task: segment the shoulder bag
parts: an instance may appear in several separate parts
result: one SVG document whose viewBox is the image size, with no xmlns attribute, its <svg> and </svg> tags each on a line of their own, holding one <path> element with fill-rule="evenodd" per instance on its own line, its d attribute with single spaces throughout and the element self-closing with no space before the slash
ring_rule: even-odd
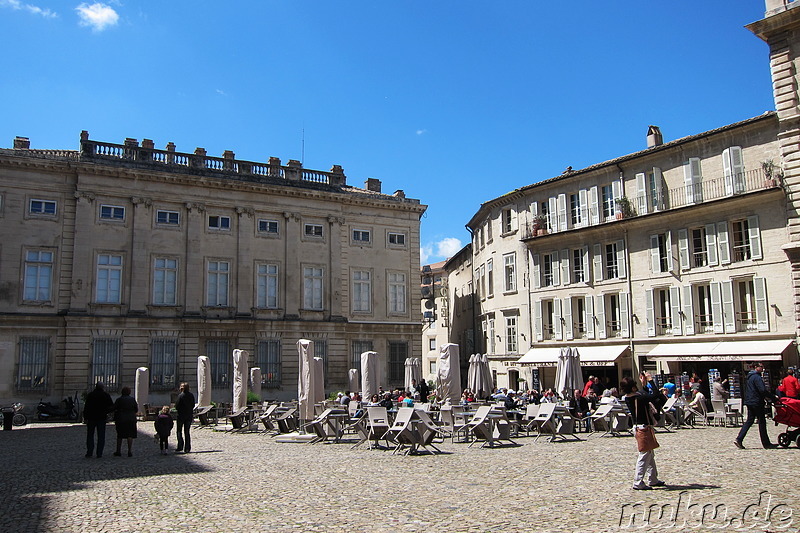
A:
<svg viewBox="0 0 800 533">
<path fill-rule="evenodd" d="M 659 447 L 652 424 L 652 415 L 648 410 L 648 424 L 643 427 L 637 427 L 635 431 L 635 437 L 637 444 L 638 452 L 646 452 L 651 451 Z M 635 401 L 635 415 L 638 422 L 638 397 Z"/>
</svg>

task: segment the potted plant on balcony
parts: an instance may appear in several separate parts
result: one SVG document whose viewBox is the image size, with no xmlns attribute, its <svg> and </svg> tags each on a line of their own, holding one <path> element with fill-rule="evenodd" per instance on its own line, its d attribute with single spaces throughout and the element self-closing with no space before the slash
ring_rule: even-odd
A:
<svg viewBox="0 0 800 533">
<path fill-rule="evenodd" d="M 628 218 L 636 216 L 636 212 L 629 198 L 622 196 L 615 201 L 617 207 L 616 216 L 617 219 L 621 219 Z"/>
<path fill-rule="evenodd" d="M 533 217 L 532 226 L 532 236 L 545 235 L 547 232 L 547 219 L 544 215 L 538 214 Z"/>
<path fill-rule="evenodd" d="M 769 188 L 778 186 L 783 177 L 783 171 L 776 165 L 774 163 L 772 159 L 769 159 L 761 162 L 762 169 L 765 177 L 764 187 Z"/>
</svg>

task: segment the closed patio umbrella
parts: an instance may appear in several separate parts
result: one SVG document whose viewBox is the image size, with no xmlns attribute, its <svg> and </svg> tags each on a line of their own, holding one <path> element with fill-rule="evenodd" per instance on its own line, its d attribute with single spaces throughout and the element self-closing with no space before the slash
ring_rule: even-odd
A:
<svg viewBox="0 0 800 533">
<path fill-rule="evenodd" d="M 440 353 L 437 363 L 437 396 L 443 401 L 449 400 L 451 404 L 458 403 L 461 395 L 461 383 L 459 353 L 459 348 L 458 344 L 448 343 L 441 346 Z"/>
<path fill-rule="evenodd" d="M 556 392 L 564 399 L 572 398 L 573 390 L 583 388 L 580 358 L 577 348 L 572 348 L 562 347 L 559 354 L 556 371 Z"/>
<path fill-rule="evenodd" d="M 350 391 L 359 391 L 359 382 L 358 369 L 348 369 L 348 387 Z M 366 395 L 361 395 L 364 396 L 366 399 Z"/>
<path fill-rule="evenodd" d="M 480 363 L 482 382 L 482 389 L 484 392 L 486 398 L 493 392 L 495 386 L 494 381 L 489 363 L 487 354 L 480 354 L 478 355 Z"/>
<path fill-rule="evenodd" d="M 318 388 L 316 384 L 317 378 L 313 354 L 314 350 L 313 342 L 306 339 L 301 339 L 297 342 L 299 362 L 298 392 L 299 412 L 300 420 L 309 421 L 315 419 L 315 404 L 323 398 L 317 398 Z"/>
<path fill-rule="evenodd" d="M 211 406 L 211 371 L 209 358 L 206 356 L 199 356 L 197 372 L 198 407 L 206 407 Z"/>
<path fill-rule="evenodd" d="M 235 413 L 247 406 L 247 384 L 249 376 L 248 367 L 248 362 L 249 352 L 238 349 L 233 349 L 233 412 Z"/>
<path fill-rule="evenodd" d="M 136 369 L 135 382 L 135 399 L 138 405 L 140 413 L 145 413 L 145 405 L 149 403 L 149 369 L 146 367 L 140 367 Z"/>
<path fill-rule="evenodd" d="M 370 399 L 372 395 L 378 393 L 379 383 L 379 364 L 378 353 L 373 351 L 369 351 L 361 353 L 361 390 L 362 398 Z"/>
<path fill-rule="evenodd" d="M 313 357 L 315 375 L 314 384 L 315 388 L 314 393 L 314 403 L 316 404 L 325 401 L 324 386 L 324 363 L 322 357 Z"/>
<path fill-rule="evenodd" d="M 405 390 L 410 390 L 413 381 L 415 380 L 418 385 L 422 378 L 421 365 L 421 359 L 419 358 L 410 357 L 405 359 L 405 373 L 404 378 Z"/>
<path fill-rule="evenodd" d="M 255 367 L 250 370 L 250 375 L 251 389 L 256 396 L 261 400 L 261 387 L 262 377 L 261 368 Z"/>
</svg>

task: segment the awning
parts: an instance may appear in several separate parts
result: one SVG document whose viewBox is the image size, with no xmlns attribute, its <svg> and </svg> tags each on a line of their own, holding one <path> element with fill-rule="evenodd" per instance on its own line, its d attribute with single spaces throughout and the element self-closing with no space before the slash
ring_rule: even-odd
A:
<svg viewBox="0 0 800 533">
<path fill-rule="evenodd" d="M 780 361 L 784 352 L 794 343 L 794 339 L 780 339 L 778 340 L 734 341 L 729 340 L 713 342 L 668 343 L 660 344 L 648 353 L 646 357 L 666 361 L 740 361 L 763 360 Z"/>
<path fill-rule="evenodd" d="M 580 357 L 580 362 L 581 366 L 613 366 L 618 358 L 629 348 L 628 345 L 607 345 L 603 346 L 592 346 L 576 347 Z M 541 367 L 556 367 L 561 348 L 562 347 L 538 347 L 532 348 L 516 362 L 519 364 Z"/>
</svg>

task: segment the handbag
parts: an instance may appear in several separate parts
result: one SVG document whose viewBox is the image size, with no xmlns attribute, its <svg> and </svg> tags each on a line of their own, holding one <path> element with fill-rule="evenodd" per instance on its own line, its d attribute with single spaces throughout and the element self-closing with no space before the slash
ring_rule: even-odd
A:
<svg viewBox="0 0 800 533">
<path fill-rule="evenodd" d="M 659 447 L 659 444 L 656 439 L 654 430 L 652 426 L 652 415 L 648 408 L 648 425 L 635 429 L 635 437 L 637 444 L 638 452 L 649 452 Z M 636 416 L 638 420 L 638 400 L 635 404 L 637 413 Z"/>
</svg>

